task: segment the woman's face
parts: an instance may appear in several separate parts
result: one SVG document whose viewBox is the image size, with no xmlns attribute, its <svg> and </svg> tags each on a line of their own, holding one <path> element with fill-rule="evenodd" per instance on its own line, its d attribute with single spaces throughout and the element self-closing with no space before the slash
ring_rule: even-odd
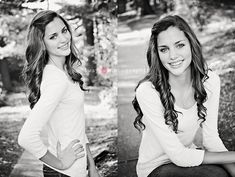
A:
<svg viewBox="0 0 235 177">
<path fill-rule="evenodd" d="M 63 21 L 59 18 L 57 17 L 47 25 L 45 29 L 44 41 L 49 57 L 56 58 L 64 57 L 69 55 L 71 51 L 70 47 L 71 43 L 71 35 Z"/>
<path fill-rule="evenodd" d="M 170 26 L 167 30 L 160 32 L 157 39 L 158 46 L 158 51 L 160 59 L 163 65 L 169 72 L 169 76 L 175 76 L 177 77 L 182 75 L 183 74 L 189 74 L 190 70 L 190 64 L 192 60 L 192 56 L 191 49 L 189 41 L 183 32 L 176 27 L 174 27 Z"/>
</svg>

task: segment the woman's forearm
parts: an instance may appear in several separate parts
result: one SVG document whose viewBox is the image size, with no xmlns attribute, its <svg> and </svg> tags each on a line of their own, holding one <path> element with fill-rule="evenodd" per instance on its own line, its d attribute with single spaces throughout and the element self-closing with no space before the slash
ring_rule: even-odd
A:
<svg viewBox="0 0 235 177">
<path fill-rule="evenodd" d="M 224 164 L 235 163 L 235 151 L 231 151 L 219 152 L 211 152 L 205 151 L 204 158 L 202 164 Z"/>
<path fill-rule="evenodd" d="M 63 164 L 61 160 L 56 157 L 51 153 L 48 151 L 47 152 L 44 156 L 40 158 L 40 160 L 49 165 L 52 167 L 57 168 L 55 169 L 63 170 L 64 168 L 63 169 Z"/>
</svg>

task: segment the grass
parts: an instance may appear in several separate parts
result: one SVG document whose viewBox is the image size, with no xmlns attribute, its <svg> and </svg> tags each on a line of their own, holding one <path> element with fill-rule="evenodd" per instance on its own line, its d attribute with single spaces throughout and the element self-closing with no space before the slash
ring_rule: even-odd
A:
<svg viewBox="0 0 235 177">
<path fill-rule="evenodd" d="M 19 146 L 17 142 L 17 136 L 22 126 L 24 121 L 22 120 L 18 121 L 2 120 L 0 122 L 0 150 L 1 148 L 0 155 L 0 177 L 4 177 L 9 176 L 9 175 L 17 161 L 23 151 Z"/>
<path fill-rule="evenodd" d="M 220 76 L 221 78 L 221 95 L 220 99 L 219 116 L 219 133 L 226 147 L 230 150 L 231 150 L 235 151 L 235 133 L 234 135 L 235 129 L 235 81 L 235 70 L 234 70 Z M 235 67 L 235 63 L 234 61 L 234 65 Z"/>
</svg>

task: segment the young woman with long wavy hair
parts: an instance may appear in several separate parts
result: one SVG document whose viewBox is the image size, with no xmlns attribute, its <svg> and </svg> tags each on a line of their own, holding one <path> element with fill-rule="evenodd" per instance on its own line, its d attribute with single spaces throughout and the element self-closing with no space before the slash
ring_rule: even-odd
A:
<svg viewBox="0 0 235 177">
<path fill-rule="evenodd" d="M 29 94 L 28 98 L 30 105 L 31 111 L 29 116 L 26 120 L 20 132 L 18 139 L 19 144 L 43 162 L 43 173 L 45 177 L 55 176 L 62 177 L 60 176 L 87 177 L 87 163 L 90 177 L 99 177 L 97 170 L 89 149 L 88 142 L 85 132 L 84 101 L 84 91 L 82 77 L 73 67 L 74 64 L 81 64 L 72 36 L 72 32 L 69 25 L 64 18 L 55 12 L 47 10 L 37 13 L 32 20 L 29 26 L 27 38 L 26 59 L 27 61 L 23 72 L 25 80 L 29 90 Z M 46 125 L 48 137 L 48 146 L 45 145 L 40 136 L 41 131 Z"/>
<path fill-rule="evenodd" d="M 138 177 L 222 177 L 235 176 L 235 151 L 228 151 L 222 142 L 218 134 L 218 112 L 220 89 L 220 77 L 210 70 L 208 68 L 202 54 L 201 45 L 196 36 L 188 24 L 180 17 L 176 15 L 174 16 L 167 16 L 155 23 L 152 28 L 150 40 L 147 52 L 147 59 L 149 70 L 147 74 L 138 84 L 136 88 L 136 95 L 133 101 L 133 105 L 137 115 L 133 125 L 142 132 L 142 137 L 139 152 L 139 156 L 137 166 L 137 171 Z M 194 144 L 194 138 L 199 127 L 203 128 L 202 129 L 203 148 L 197 148 Z"/>
</svg>

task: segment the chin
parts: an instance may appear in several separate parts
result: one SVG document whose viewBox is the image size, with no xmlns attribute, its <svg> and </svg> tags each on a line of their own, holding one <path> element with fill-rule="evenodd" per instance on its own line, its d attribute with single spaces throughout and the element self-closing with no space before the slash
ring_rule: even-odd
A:
<svg viewBox="0 0 235 177">
<path fill-rule="evenodd" d="M 186 70 L 178 69 L 180 70 L 174 70 L 170 71 L 171 74 L 175 76 L 182 76 L 180 75 L 186 74 Z"/>
<path fill-rule="evenodd" d="M 63 55 L 61 56 L 66 56 L 70 55 L 71 51 L 70 48 L 69 50 L 63 51 L 57 54 Z"/>
</svg>

